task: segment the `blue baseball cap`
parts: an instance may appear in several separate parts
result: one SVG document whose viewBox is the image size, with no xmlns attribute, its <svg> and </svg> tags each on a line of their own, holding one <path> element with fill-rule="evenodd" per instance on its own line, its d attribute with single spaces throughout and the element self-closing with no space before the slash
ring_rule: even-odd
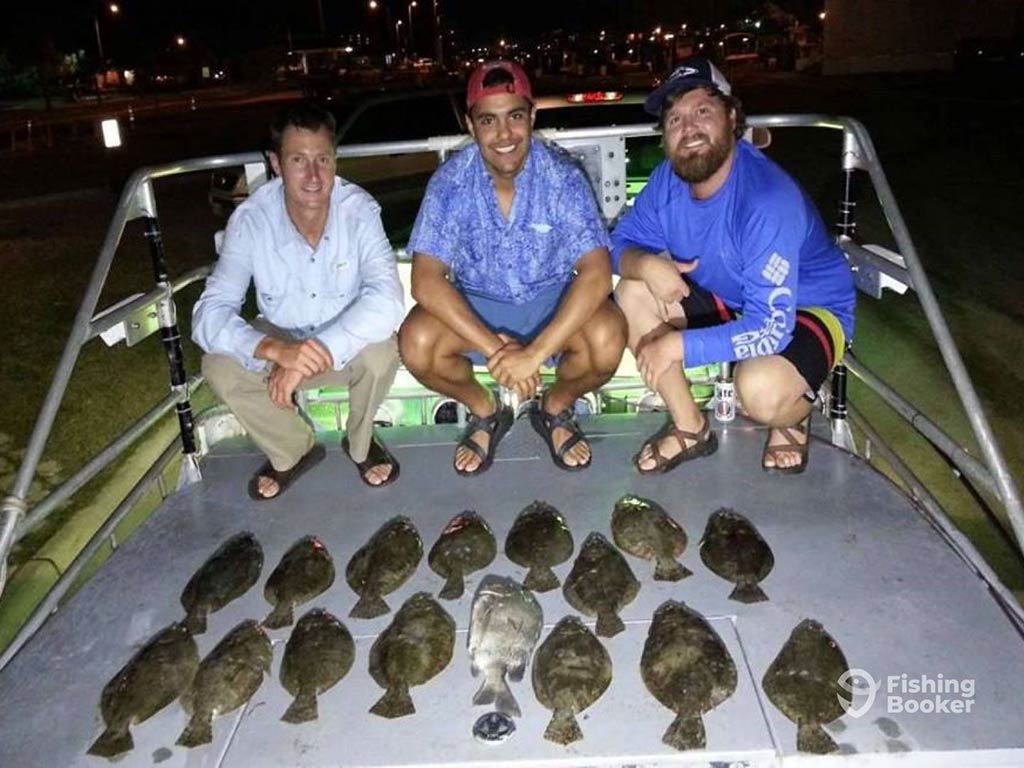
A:
<svg viewBox="0 0 1024 768">
<path fill-rule="evenodd" d="M 675 93 L 690 90 L 697 87 L 708 87 L 727 95 L 731 95 L 731 86 L 721 72 L 708 59 L 693 57 L 683 61 L 656 90 L 647 97 L 644 105 L 645 111 L 660 118 L 666 98 Z"/>
</svg>

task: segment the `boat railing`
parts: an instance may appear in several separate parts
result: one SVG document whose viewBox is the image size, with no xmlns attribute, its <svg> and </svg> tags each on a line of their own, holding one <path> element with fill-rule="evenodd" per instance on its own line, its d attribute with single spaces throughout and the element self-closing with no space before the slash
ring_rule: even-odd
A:
<svg viewBox="0 0 1024 768">
<path fill-rule="evenodd" d="M 166 449 L 157 463 L 128 496 L 134 499 L 151 486 L 177 455 L 181 461 L 179 486 L 199 480 L 199 454 L 189 396 L 202 381 L 199 375 L 188 377 L 184 368 L 175 297 L 182 289 L 208 276 L 209 266 L 171 280 L 164 254 L 153 181 L 221 168 L 242 166 L 254 184 L 265 178 L 265 157 L 258 152 L 208 157 L 140 169 L 130 177 L 122 192 L 72 328 L 11 489 L 0 507 L 0 592 L 6 581 L 6 562 L 12 546 L 91 479 L 117 459 L 172 409 L 178 414 L 180 449 Z M 747 123 L 755 129 L 812 128 L 842 131 L 843 139 L 840 169 L 844 183 L 836 238 L 847 254 L 859 289 L 878 298 L 886 287 L 916 292 L 982 453 L 979 459 L 971 455 L 851 354 L 835 373 L 827 407 L 834 443 L 856 451 L 847 416 L 854 416 L 873 445 L 877 445 L 910 493 L 992 585 L 1000 583 L 972 546 L 954 527 L 933 496 L 874 429 L 846 404 L 846 367 L 914 429 L 927 438 L 966 477 L 1004 507 L 1019 548 L 1024 549 L 1024 516 L 1020 496 L 928 280 L 869 135 L 863 125 L 854 118 L 809 114 L 750 116 Z M 81 468 L 31 508 L 27 502 L 29 488 L 54 425 L 78 356 L 85 344 L 105 333 L 135 344 L 158 329 L 169 362 L 170 392 Z M 575 153 L 589 173 L 606 219 L 612 224 L 626 205 L 626 140 L 659 135 L 653 126 L 641 125 L 539 132 Z M 147 291 L 97 313 L 97 305 L 128 222 L 142 219 L 154 269 L 154 287 Z M 868 174 L 899 253 L 855 241 L 855 173 L 859 171 Z M 54 587 L 0 661 L 0 668 L 45 618 L 71 586 L 71 578 L 128 509 L 122 502 Z M 468 140 L 465 136 L 445 136 L 413 141 L 339 146 L 338 158 L 366 158 L 432 152 L 441 160 Z"/>
</svg>

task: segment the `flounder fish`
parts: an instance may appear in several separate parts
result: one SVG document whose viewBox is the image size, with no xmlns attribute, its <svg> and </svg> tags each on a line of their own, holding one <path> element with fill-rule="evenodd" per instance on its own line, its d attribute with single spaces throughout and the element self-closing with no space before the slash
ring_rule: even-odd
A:
<svg viewBox="0 0 1024 768">
<path fill-rule="evenodd" d="M 759 584 L 771 571 L 774 565 L 774 556 L 769 546 L 746 517 L 730 509 L 722 508 L 713 513 L 709 519 L 700 544 L 701 559 L 709 569 L 722 578 L 732 582 L 736 585 L 729 598 L 745 604 L 769 600 Z"/>
<path fill-rule="evenodd" d="M 390 625 L 379 635 L 370 650 L 369 671 L 376 683 L 386 690 L 384 696 L 370 708 L 369 712 L 387 718 L 395 718 L 415 713 L 415 708 L 409 692 L 410 687 L 424 684 L 445 669 L 453 656 L 455 627 L 454 620 L 427 592 L 420 592 L 409 598 L 398 611 Z"/>
<path fill-rule="evenodd" d="M 510 716 L 521 716 L 521 710 L 508 685 L 508 680 L 519 682 L 541 633 L 543 621 L 542 609 L 531 593 L 520 584 L 509 578 L 489 574 L 481 582 L 472 604 L 468 642 L 473 677 L 483 676 L 483 682 L 472 700 L 475 705 L 493 704 L 496 710 Z"/>
<path fill-rule="evenodd" d="M 183 623 L 192 635 L 200 634 L 206 631 L 207 615 L 220 609 L 249 590 L 259 578 L 263 565 L 263 550 L 251 532 L 242 532 L 225 541 L 194 574 L 183 591 L 180 600 L 187 613 Z"/>
<path fill-rule="evenodd" d="M 583 545 L 563 588 L 563 594 L 572 607 L 588 615 L 597 617 L 595 630 L 599 637 L 612 637 L 626 628 L 617 613 L 635 598 L 641 586 L 622 554 L 599 533 L 594 532 L 588 536 Z"/>
<path fill-rule="evenodd" d="M 299 540 L 286 552 L 281 561 L 269 577 L 264 590 L 265 599 L 275 607 L 263 623 L 266 628 L 275 629 L 290 625 L 294 622 L 293 608 L 308 601 L 327 590 L 335 581 L 335 569 L 331 556 L 323 543 L 314 536 L 306 536 Z"/>
<path fill-rule="evenodd" d="M 496 540 L 487 523 L 474 511 L 465 511 L 451 520 L 431 549 L 427 560 L 432 570 L 447 579 L 438 597 L 445 599 L 457 599 L 463 595 L 465 589 L 464 576 L 474 571 L 485 568 L 494 560 L 497 550 Z"/>
<path fill-rule="evenodd" d="M 553 507 L 541 501 L 534 501 L 523 510 L 516 519 L 506 539 L 505 552 L 508 558 L 518 565 L 529 569 L 524 582 L 525 587 L 535 592 L 543 592 L 557 588 L 560 582 L 551 568 L 570 559 L 574 548 L 573 537 L 563 516 Z"/>
<path fill-rule="evenodd" d="M 298 724 L 318 718 L 317 696 L 331 688 L 349 672 L 354 661 L 355 649 L 353 638 L 343 623 L 325 610 L 317 608 L 309 611 L 299 619 L 286 645 L 280 671 L 280 677 L 283 687 L 296 698 L 281 718 L 282 721 Z"/>
<path fill-rule="evenodd" d="M 554 713 L 543 736 L 548 740 L 565 745 L 581 739 L 583 735 L 575 716 L 596 702 L 610 685 L 612 677 L 612 664 L 610 656 L 596 636 L 576 616 L 567 616 L 558 623 L 536 651 L 532 671 L 532 682 L 538 701 Z"/>
<path fill-rule="evenodd" d="M 199 652 L 194 640 L 183 624 L 174 624 L 163 629 L 146 642 L 104 687 L 100 701 L 100 710 L 107 728 L 88 750 L 88 754 L 111 758 L 133 748 L 134 743 L 129 729 L 130 725 L 143 722 L 179 697 L 190 685 L 199 664 Z"/>
<path fill-rule="evenodd" d="M 842 716 L 851 702 L 850 693 L 838 683 L 848 669 L 846 658 L 836 642 L 817 621 L 805 619 L 794 629 L 778 655 L 765 673 L 762 683 L 765 693 L 775 706 L 798 726 L 797 749 L 803 752 L 826 754 L 837 750 L 837 745 L 821 726 Z"/>
<path fill-rule="evenodd" d="M 664 743 L 678 750 L 702 749 L 707 745 L 702 715 L 716 707 L 732 695 L 737 685 L 737 671 L 734 662 L 720 637 L 703 617 L 682 603 L 669 600 L 658 608 L 651 623 L 641 659 L 641 676 L 647 688 L 660 703 L 676 713 L 676 717 L 663 736 Z"/>
<path fill-rule="evenodd" d="M 688 538 L 682 527 L 656 502 L 627 494 L 616 502 L 613 513 L 611 526 L 615 544 L 624 551 L 641 558 L 656 561 L 654 580 L 677 581 L 693 574 L 676 560 L 686 548 Z"/>
<path fill-rule="evenodd" d="M 346 568 L 346 580 L 350 587 L 361 597 L 348 615 L 352 618 L 372 618 L 386 614 L 390 609 L 382 597 L 398 589 L 415 571 L 422 557 L 423 549 L 422 541 L 415 527 L 409 519 L 404 517 L 395 517 L 375 532 L 368 542 L 353 555 Z"/>
</svg>

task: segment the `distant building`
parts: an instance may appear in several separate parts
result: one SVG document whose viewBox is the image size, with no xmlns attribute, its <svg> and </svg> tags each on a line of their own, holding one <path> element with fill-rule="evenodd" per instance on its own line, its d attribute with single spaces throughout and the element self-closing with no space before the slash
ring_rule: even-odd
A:
<svg viewBox="0 0 1024 768">
<path fill-rule="evenodd" d="M 1020 37 L 1024 31 L 1024 0 L 957 0 L 953 2 L 940 2 L 936 0 L 825 0 L 824 39 L 824 74 L 837 74 L 892 71 L 948 70 L 953 68 L 956 50 L 965 40 Z"/>
</svg>

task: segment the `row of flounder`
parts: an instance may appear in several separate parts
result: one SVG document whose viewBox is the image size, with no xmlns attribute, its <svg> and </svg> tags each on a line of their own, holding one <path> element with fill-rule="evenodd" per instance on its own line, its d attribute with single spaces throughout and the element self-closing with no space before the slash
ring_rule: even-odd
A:
<svg viewBox="0 0 1024 768">
<path fill-rule="evenodd" d="M 212 719 L 241 707 L 258 689 L 272 659 L 269 638 L 254 620 L 237 625 L 200 663 L 193 634 L 205 631 L 206 616 L 247 591 L 259 578 L 264 554 L 253 536 L 245 532 L 225 542 L 195 574 L 181 595 L 187 618 L 155 635 L 104 688 L 100 708 L 107 727 L 89 753 L 111 757 L 133 747 L 128 725 L 145 720 L 180 696 L 191 720 L 177 743 L 191 747 L 212 740 Z M 521 680 L 543 625 L 541 610 L 529 590 L 544 591 L 560 585 L 551 567 L 570 559 L 574 548 L 571 532 L 557 509 L 536 501 L 519 514 L 506 540 L 505 555 L 528 570 L 524 586 L 501 576 L 485 577 L 473 602 L 469 640 L 473 676 L 484 676 L 474 700 L 516 717 L 521 712 L 507 682 Z M 725 700 L 736 688 L 736 669 L 720 638 L 699 614 L 671 600 L 656 611 L 640 663 L 643 680 L 655 698 L 678 714 L 663 740 L 679 750 L 704 747 L 702 715 Z M 408 688 L 427 682 L 449 665 L 454 645 L 455 621 L 425 592 L 409 598 L 370 649 L 370 673 L 386 693 L 369 711 L 387 718 L 415 712 Z M 764 678 L 765 692 L 785 714 L 799 724 L 798 747 L 805 751 L 828 751 L 836 747 L 819 725 L 840 716 L 837 681 L 847 666 L 840 650 L 819 625 L 806 621 L 797 628 Z M 544 736 L 563 745 L 582 737 L 574 717 L 601 696 L 611 682 L 611 659 L 597 638 L 576 617 L 567 617 L 556 625 L 534 657 L 532 683 L 539 702 L 555 713 Z M 317 717 L 316 696 L 343 679 L 354 662 L 354 643 L 343 623 L 319 608 L 302 617 L 287 644 L 281 670 L 282 685 L 296 698 L 281 720 L 298 724 Z M 624 557 L 601 534 L 589 534 L 562 590 L 570 606 L 595 618 L 597 635 L 612 636 L 624 628 L 617 612 L 635 598 L 640 586 Z M 382 597 L 399 588 L 415 571 L 422 556 L 422 540 L 409 519 L 395 518 L 384 525 L 349 561 L 345 579 L 361 598 L 349 615 L 358 618 L 380 616 L 389 610 Z M 747 519 L 724 508 L 711 516 L 701 543 L 701 558 L 713 572 L 737 584 L 731 597 L 746 603 L 767 599 L 758 584 L 774 566 L 772 552 Z M 688 543 L 684 530 L 656 503 L 628 495 L 617 502 L 612 518 L 613 539 L 625 552 L 656 562 L 654 579 L 676 581 L 692 574 L 676 561 Z M 264 596 L 274 607 L 262 625 L 276 629 L 293 623 L 293 608 L 323 593 L 334 582 L 334 564 L 322 542 L 305 536 L 288 551 L 265 585 Z M 484 519 L 467 511 L 450 521 L 427 557 L 431 568 L 447 580 L 439 596 L 453 600 L 464 593 L 464 575 L 487 567 L 496 555 L 496 541 Z"/>
</svg>

